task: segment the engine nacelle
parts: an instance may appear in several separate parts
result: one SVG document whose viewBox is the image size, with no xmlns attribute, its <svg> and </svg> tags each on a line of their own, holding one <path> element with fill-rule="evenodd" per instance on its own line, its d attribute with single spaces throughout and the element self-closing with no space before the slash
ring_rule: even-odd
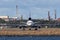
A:
<svg viewBox="0 0 60 40">
<path fill-rule="evenodd" d="M 26 26 L 32 26 L 34 24 L 33 21 L 29 20 L 29 22 L 28 20 L 26 24 L 28 25 Z"/>
</svg>

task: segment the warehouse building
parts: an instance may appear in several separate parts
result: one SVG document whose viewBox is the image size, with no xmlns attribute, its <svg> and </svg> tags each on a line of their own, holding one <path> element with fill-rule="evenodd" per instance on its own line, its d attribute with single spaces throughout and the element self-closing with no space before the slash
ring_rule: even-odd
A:
<svg viewBox="0 0 60 40">
<path fill-rule="evenodd" d="M 9 21 L 9 16 L 0 16 L 0 18 L 6 21 Z"/>
</svg>

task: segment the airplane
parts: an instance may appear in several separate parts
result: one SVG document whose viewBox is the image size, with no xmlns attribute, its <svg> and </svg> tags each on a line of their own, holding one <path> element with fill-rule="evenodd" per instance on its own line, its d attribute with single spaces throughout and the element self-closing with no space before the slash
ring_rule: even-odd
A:
<svg viewBox="0 0 60 40">
<path fill-rule="evenodd" d="M 23 22 L 20 26 L 19 24 L 19 28 L 29 28 L 27 27 L 34 28 L 40 28 L 42 26 L 40 25 L 36 25 L 40 22 L 33 22 L 31 18 L 31 14 L 30 13 L 30 17 L 29 17 L 27 22 L 25 23 Z"/>
</svg>

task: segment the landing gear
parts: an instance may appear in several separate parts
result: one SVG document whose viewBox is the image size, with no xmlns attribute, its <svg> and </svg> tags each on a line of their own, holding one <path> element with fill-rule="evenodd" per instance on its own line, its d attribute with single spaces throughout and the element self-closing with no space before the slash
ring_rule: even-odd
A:
<svg viewBox="0 0 60 40">
<path fill-rule="evenodd" d="M 31 30 L 31 27 L 29 27 L 29 30 Z"/>
<path fill-rule="evenodd" d="M 25 30 L 25 28 L 22 29 Z"/>
<path fill-rule="evenodd" d="M 31 28 L 28 29 L 31 30 Z"/>
<path fill-rule="evenodd" d="M 42 27 L 37 27 L 40 28 Z"/>
<path fill-rule="evenodd" d="M 37 30 L 37 28 L 34 29 Z"/>
<path fill-rule="evenodd" d="M 23 27 L 18 27 L 21 29 Z"/>
</svg>

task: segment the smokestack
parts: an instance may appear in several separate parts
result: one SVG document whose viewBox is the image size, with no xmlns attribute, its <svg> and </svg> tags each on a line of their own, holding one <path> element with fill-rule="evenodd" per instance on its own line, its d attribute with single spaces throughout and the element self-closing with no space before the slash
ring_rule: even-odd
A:
<svg viewBox="0 0 60 40">
<path fill-rule="evenodd" d="M 56 9 L 54 14 L 55 16 L 55 21 L 56 19 Z"/>
<path fill-rule="evenodd" d="M 18 17 L 18 5 L 16 5 L 16 17 Z"/>
<path fill-rule="evenodd" d="M 50 22 L 50 11 L 48 11 L 48 19 Z"/>
</svg>

